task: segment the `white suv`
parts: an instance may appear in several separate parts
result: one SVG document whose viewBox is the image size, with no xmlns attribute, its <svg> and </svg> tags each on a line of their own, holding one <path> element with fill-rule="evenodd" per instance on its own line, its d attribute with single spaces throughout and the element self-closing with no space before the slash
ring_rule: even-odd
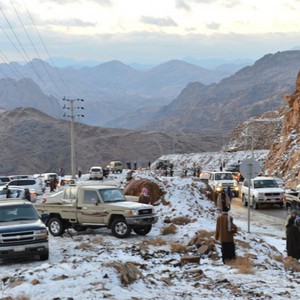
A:
<svg viewBox="0 0 300 300">
<path fill-rule="evenodd" d="M 220 171 L 216 172 L 210 172 L 209 176 L 208 183 L 214 192 L 220 192 L 230 186 L 231 189 L 236 197 L 239 195 L 239 187 L 237 182 L 234 178 L 232 173 L 230 172 L 225 172 Z"/>
<path fill-rule="evenodd" d="M 244 206 L 248 206 L 248 201 L 254 209 L 258 209 L 261 204 L 277 204 L 281 207 L 285 206 L 284 205 L 284 189 L 280 188 L 276 180 L 272 177 L 257 177 L 250 180 L 250 184 L 248 179 L 245 179 L 242 185 L 241 191 L 241 195 L 242 201 Z M 248 199 L 249 188 L 250 190 L 250 202 Z"/>
<path fill-rule="evenodd" d="M 7 183 L 7 186 L 21 186 L 35 191 L 37 195 L 42 194 L 44 193 L 45 189 L 43 184 L 41 180 L 31 178 L 33 179 L 14 179 Z"/>
<path fill-rule="evenodd" d="M 93 166 L 95 167 L 91 167 L 89 171 L 89 179 L 92 180 L 103 180 L 103 172 L 102 167 L 98 166 Z"/>
</svg>

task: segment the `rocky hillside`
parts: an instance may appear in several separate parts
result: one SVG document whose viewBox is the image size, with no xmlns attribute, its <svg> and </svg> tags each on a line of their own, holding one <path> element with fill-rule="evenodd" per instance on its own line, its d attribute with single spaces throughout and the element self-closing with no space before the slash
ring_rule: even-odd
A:
<svg viewBox="0 0 300 300">
<path fill-rule="evenodd" d="M 237 125 L 252 117 L 268 111 L 274 110 L 284 105 L 283 100 L 284 95 L 288 93 L 293 89 L 294 81 L 300 67 L 300 51 L 287 51 L 266 55 L 255 63 L 253 66 L 243 68 L 242 70 L 216 84 L 212 84 L 205 86 L 197 82 L 191 83 L 187 86 L 173 102 L 166 106 L 157 113 L 150 122 L 147 122 L 143 128 L 153 128 L 157 130 L 175 130 L 179 128 L 189 131 L 199 131 L 218 134 L 221 132 L 228 134 Z"/>
<path fill-rule="evenodd" d="M 285 96 L 285 100 L 288 105 L 284 112 L 284 120 L 282 130 L 279 139 L 275 140 L 272 146 L 264 168 L 271 174 L 286 178 L 290 183 L 291 188 L 300 183 L 300 73 L 299 71 L 296 81 L 296 88 L 293 94 Z"/>
<path fill-rule="evenodd" d="M 70 173 L 70 122 L 55 119 L 33 108 L 17 108 L 10 111 L 0 109 L 0 135 L 1 157 L 0 166 L 1 174 L 5 175 L 12 174 L 52 172 L 58 171 L 62 165 L 65 169 L 66 173 Z M 198 134 L 181 132 L 169 134 L 161 133 L 154 131 L 133 131 L 121 129 L 108 129 L 75 123 L 77 167 L 81 168 L 83 172 L 87 172 L 90 167 L 94 165 L 106 166 L 111 160 L 132 161 L 137 161 L 138 167 L 147 165 L 148 161 L 153 161 L 165 153 L 177 153 L 200 152 L 220 149 L 221 139 L 205 137 Z"/>
</svg>

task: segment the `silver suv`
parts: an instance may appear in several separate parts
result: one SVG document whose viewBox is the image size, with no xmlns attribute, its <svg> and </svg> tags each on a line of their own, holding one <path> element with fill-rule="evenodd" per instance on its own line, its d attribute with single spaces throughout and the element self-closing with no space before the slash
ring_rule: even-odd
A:
<svg viewBox="0 0 300 300">
<path fill-rule="evenodd" d="M 89 179 L 92 180 L 103 180 L 103 172 L 102 167 L 98 166 L 93 166 L 95 167 L 91 167 L 89 171 Z"/>
</svg>

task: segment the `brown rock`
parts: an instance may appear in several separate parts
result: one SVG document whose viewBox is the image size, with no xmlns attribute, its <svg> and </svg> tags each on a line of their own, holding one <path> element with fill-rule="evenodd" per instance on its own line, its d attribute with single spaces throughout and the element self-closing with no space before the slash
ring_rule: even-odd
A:
<svg viewBox="0 0 300 300">
<path fill-rule="evenodd" d="M 129 184 L 125 187 L 124 191 L 125 195 L 138 196 L 139 196 L 143 187 L 144 187 L 148 188 L 150 195 L 151 200 L 151 204 L 155 203 L 156 202 L 164 195 L 164 193 L 158 185 L 154 182 L 147 179 L 141 179 L 139 180 L 131 180 Z"/>
</svg>

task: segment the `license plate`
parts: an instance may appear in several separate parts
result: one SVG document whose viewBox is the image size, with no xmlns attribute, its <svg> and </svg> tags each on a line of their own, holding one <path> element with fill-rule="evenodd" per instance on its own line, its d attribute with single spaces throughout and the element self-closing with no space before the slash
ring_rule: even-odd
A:
<svg viewBox="0 0 300 300">
<path fill-rule="evenodd" d="M 14 248 L 14 252 L 21 252 L 25 251 L 25 247 L 23 246 L 17 246 L 15 247 Z"/>
</svg>

